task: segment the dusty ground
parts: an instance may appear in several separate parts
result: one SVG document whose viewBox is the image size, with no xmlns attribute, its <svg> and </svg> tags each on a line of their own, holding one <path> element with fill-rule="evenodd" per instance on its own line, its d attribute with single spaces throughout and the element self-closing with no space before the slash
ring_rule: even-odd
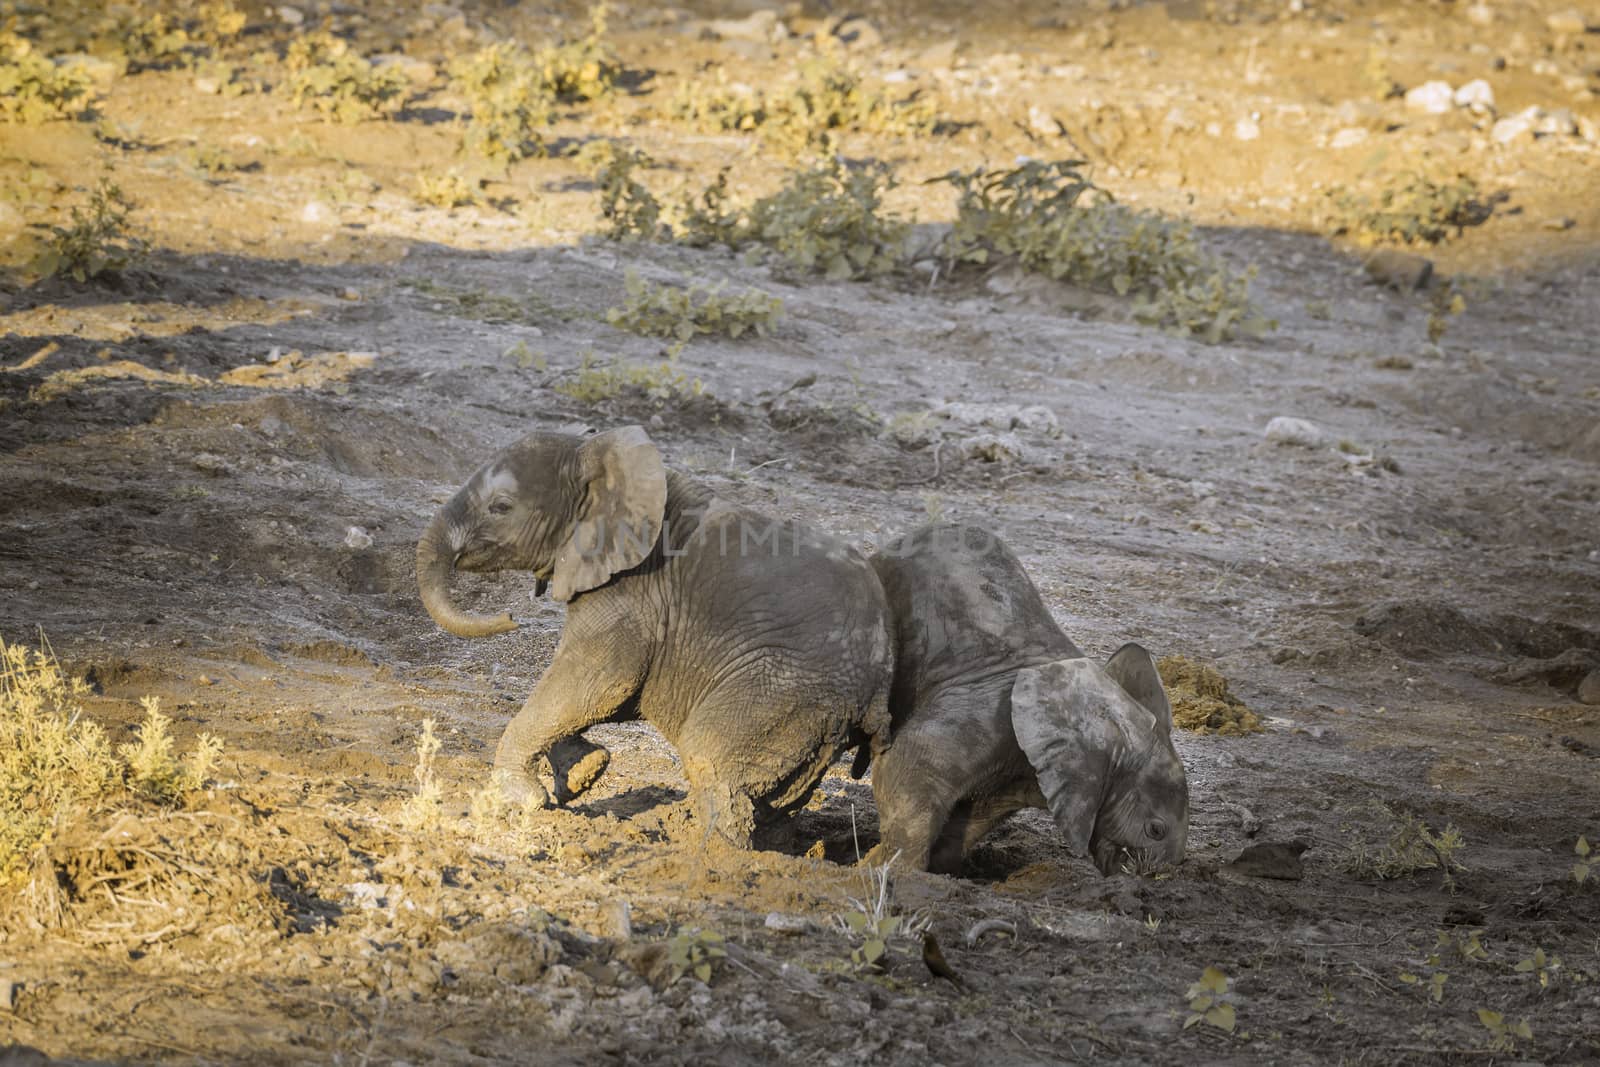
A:
<svg viewBox="0 0 1600 1067">
<path fill-rule="evenodd" d="M 949 190 L 916 184 L 956 166 L 1083 154 L 1123 200 L 1190 215 L 1231 264 L 1260 266 L 1254 295 L 1279 328 L 1261 339 L 1211 347 L 1134 324 L 1117 304 L 1002 272 L 930 284 L 917 272 L 871 284 L 794 281 L 721 252 L 597 240 L 594 189 L 567 157 L 482 169 L 484 204 L 447 211 L 414 202 L 415 172 L 450 166 L 459 134 L 440 78 L 394 121 L 324 126 L 274 92 L 208 96 L 175 69 L 115 77 L 93 122 L 0 127 L 9 280 L 0 294 L 0 629 L 6 642 L 49 640 L 97 689 L 89 711 L 127 734 L 143 694 L 162 696 L 184 739 L 212 730 L 228 744 L 219 788 L 182 812 L 78 829 L 61 845 L 92 870 L 157 873 L 118 900 L 73 882 L 66 917 L 38 929 L 12 916 L 0 947 L 0 1039 L 72 1059 L 192 1062 L 1371 1062 L 1589 1061 L 1600 1057 L 1600 879 L 1574 883 L 1575 840 L 1600 837 L 1600 709 L 1576 703 L 1573 686 L 1600 658 L 1600 160 L 1600 36 L 1552 30 L 1550 4 L 1308 4 L 988 5 L 866 4 L 884 41 L 858 50 L 881 73 L 904 72 L 959 129 L 918 140 L 845 138 L 846 154 L 894 161 L 907 181 L 893 201 L 928 225 L 950 218 Z M 561 621 L 521 577 L 461 583 L 483 605 L 522 604 L 533 625 L 475 644 L 438 632 L 414 596 L 411 549 L 430 512 L 483 456 L 523 431 L 644 421 L 668 458 L 727 497 L 816 522 L 865 546 L 934 515 L 994 524 L 1022 556 L 1069 634 L 1099 655 L 1130 639 L 1218 666 L 1269 728 L 1248 738 L 1181 737 L 1194 797 L 1190 861 L 1170 877 L 1102 877 L 1060 851 L 1042 814 L 1025 814 L 981 847 L 964 879 L 895 873 L 895 907 L 928 917 L 964 989 L 929 975 L 913 942 L 895 941 L 882 974 L 859 971 L 832 919 L 868 892 L 853 857 L 875 840 L 870 790 L 836 770 L 801 824 L 826 857 L 721 852 L 688 819 L 674 753 L 646 727 L 604 727 L 613 768 L 583 804 L 475 835 L 461 819 L 502 726 L 548 661 Z M 734 163 L 741 188 L 772 189 L 785 164 L 748 135 L 707 135 L 661 118 L 665 99 L 709 62 L 769 82 L 812 48 L 823 10 L 794 8 L 789 39 L 769 47 L 705 39 L 693 12 L 642 6 L 612 17 L 630 91 L 562 113 L 558 138 L 627 137 L 661 164 L 642 176 L 662 193 Z M 661 346 L 602 324 L 630 267 L 655 280 L 727 280 L 781 295 L 787 315 L 767 340 L 695 340 L 679 358 L 711 398 L 581 404 L 556 391 L 588 351 L 652 361 Z M 1368 188 L 1412 171 L 1468 175 L 1504 198 L 1491 219 L 1431 253 L 1469 298 L 1437 345 L 1427 340 L 1429 297 L 1371 285 L 1355 255 L 1321 236 L 1327 188 Z M 140 206 L 134 221 L 156 252 L 121 278 L 81 285 L 26 277 L 41 232 L 108 166 Z M 540 40 L 582 21 L 510 4 L 394 10 L 378 3 L 337 5 L 330 24 L 368 52 L 401 49 L 432 64 L 498 33 Z M 1024 458 L 991 464 L 898 445 L 881 422 L 950 402 L 1048 405 L 1061 433 L 1023 432 Z M 1495 143 L 1488 116 L 1422 116 L 1373 95 L 1372 56 L 1400 86 L 1487 77 L 1500 114 L 1570 108 L 1578 131 Z M 1412 817 L 1465 838 L 1451 887 L 1436 867 L 1382 880 L 1356 864 Z M 424 717 L 441 724 L 444 822 L 410 829 L 401 815 Z M 699 928 L 728 939 L 709 983 L 670 979 L 663 941 Z M 1185 1026 L 1189 986 L 1211 965 L 1227 974 L 1237 1027 Z M 1306 843 L 1300 880 L 1264 879 L 1230 863 L 1247 844 Z M 1276 415 L 1307 417 L 1363 455 L 1266 443 L 1262 428 Z M 294 28 L 254 11 L 252 48 L 285 43 Z M 1479 1008 L 1530 1028 L 1499 1046 Z M 1017 936 L 963 937 L 983 917 L 1014 922 Z M 766 927 L 770 911 L 811 920 L 798 936 Z M 234 167 L 211 175 L 194 163 L 210 147 Z M 1515 969 L 1541 947 L 1560 969 Z"/>
</svg>

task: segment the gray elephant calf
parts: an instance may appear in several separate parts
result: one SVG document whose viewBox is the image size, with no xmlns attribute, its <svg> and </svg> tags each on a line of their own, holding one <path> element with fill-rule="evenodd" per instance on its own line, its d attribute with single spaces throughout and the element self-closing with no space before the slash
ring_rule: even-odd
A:
<svg viewBox="0 0 1600 1067">
<path fill-rule="evenodd" d="M 548 754 L 561 801 L 586 787 L 604 769 L 606 753 L 575 735 L 598 723 L 643 718 L 658 728 L 679 752 L 697 816 L 735 845 L 749 848 L 756 825 L 803 806 L 835 756 L 853 747 L 875 754 L 888 742 L 891 639 L 884 593 L 869 563 L 849 545 L 799 524 L 777 522 L 719 500 L 706 490 L 665 467 L 643 429 L 629 427 L 589 437 L 537 432 L 509 446 L 478 470 L 435 517 L 418 544 L 417 565 L 422 602 L 438 625 L 459 636 L 484 636 L 516 628 L 511 617 L 468 614 L 452 604 L 447 584 L 453 571 L 527 570 L 569 609 L 554 660 L 500 740 L 494 764 L 511 799 L 542 805 L 549 798 L 530 765 Z"/>
<path fill-rule="evenodd" d="M 975 526 L 925 526 L 888 544 L 871 560 L 883 583 L 895 623 L 895 673 L 890 705 L 894 743 L 875 763 L 872 782 L 880 820 L 882 855 L 898 853 L 915 868 L 954 873 L 971 847 L 1013 811 L 1032 806 L 1050 810 L 1072 853 L 1091 856 L 1104 874 L 1116 868 L 1126 850 L 1138 864 L 1181 861 L 1187 841 L 1188 795 L 1185 771 L 1170 738 L 1171 710 L 1150 654 L 1135 644 L 1124 645 L 1103 668 L 1089 660 L 1057 626 L 1016 557 L 995 536 Z"/>
</svg>

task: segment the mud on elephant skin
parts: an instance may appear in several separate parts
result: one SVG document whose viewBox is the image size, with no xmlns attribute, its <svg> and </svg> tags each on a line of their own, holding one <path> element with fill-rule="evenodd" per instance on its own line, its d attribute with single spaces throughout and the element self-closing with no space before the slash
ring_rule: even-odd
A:
<svg viewBox="0 0 1600 1067">
<path fill-rule="evenodd" d="M 1150 654 L 1137 644 L 1124 645 L 1103 667 L 1089 660 L 1057 626 L 1019 561 L 995 535 L 976 526 L 925 526 L 886 544 L 872 560 L 887 593 L 895 627 L 895 670 L 890 702 L 894 743 L 876 762 L 872 778 L 882 837 L 878 856 L 896 854 L 915 868 L 954 873 L 978 840 L 1021 807 L 1049 809 L 1071 853 L 1092 858 L 1103 874 L 1129 862 L 1143 869 L 1182 860 L 1189 826 L 1186 773 L 1171 740 L 1171 709 Z"/>
<path fill-rule="evenodd" d="M 555 658 L 499 741 L 494 770 L 512 800 L 543 805 L 549 796 L 530 768 L 542 757 L 550 758 L 560 802 L 583 790 L 604 770 L 605 752 L 577 735 L 598 723 L 643 718 L 679 750 L 696 816 L 737 846 L 750 847 L 755 829 L 803 806 L 835 757 L 855 747 L 860 765 L 888 744 L 891 635 L 885 594 L 869 562 L 846 543 L 795 522 L 778 521 L 729 504 L 666 467 L 643 429 L 629 426 L 589 437 L 533 433 L 495 455 L 442 507 L 418 542 L 417 569 L 422 601 L 438 625 L 459 636 L 498 635 L 516 627 L 509 615 L 470 615 L 449 599 L 452 571 L 525 570 L 569 608 Z"/>
</svg>

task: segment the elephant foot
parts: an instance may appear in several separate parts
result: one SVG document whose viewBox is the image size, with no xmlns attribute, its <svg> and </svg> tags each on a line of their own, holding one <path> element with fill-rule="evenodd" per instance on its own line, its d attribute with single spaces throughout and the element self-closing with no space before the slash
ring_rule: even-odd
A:
<svg viewBox="0 0 1600 1067">
<path fill-rule="evenodd" d="M 748 795 L 720 784 L 691 790 L 692 804 L 696 818 L 705 828 L 708 839 L 714 835 L 735 849 L 748 851 L 753 847 L 756 824 L 754 805 Z"/>
<path fill-rule="evenodd" d="M 610 759 L 608 750 L 601 746 L 593 744 L 581 737 L 573 737 L 557 743 L 550 752 L 549 758 L 554 776 L 556 803 L 564 805 L 586 792 L 606 771 Z"/>
<path fill-rule="evenodd" d="M 503 796 L 512 807 L 533 808 L 543 808 L 549 805 L 549 796 L 541 783 L 525 769 L 496 768 L 496 773 Z"/>
</svg>

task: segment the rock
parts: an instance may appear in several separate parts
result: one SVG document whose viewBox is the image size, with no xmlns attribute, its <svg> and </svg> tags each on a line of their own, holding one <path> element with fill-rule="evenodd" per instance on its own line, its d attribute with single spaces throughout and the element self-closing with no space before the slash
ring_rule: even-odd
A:
<svg viewBox="0 0 1600 1067">
<path fill-rule="evenodd" d="M 217 78 L 208 76 L 198 76 L 193 83 L 194 89 L 199 93 L 206 95 L 216 95 L 221 92 L 223 85 Z"/>
<path fill-rule="evenodd" d="M 314 223 L 325 221 L 329 216 L 329 210 L 327 206 L 316 200 L 306 202 L 300 213 L 301 222 Z"/>
<path fill-rule="evenodd" d="M 1491 113 L 1494 109 L 1495 98 L 1492 88 L 1485 79 L 1475 79 L 1454 90 L 1453 101 L 1456 107 L 1468 109 L 1478 114 Z"/>
<path fill-rule="evenodd" d="M 1238 120 L 1234 127 L 1234 136 L 1236 140 L 1243 142 L 1253 141 L 1260 137 L 1260 125 L 1254 118 L 1246 117 Z"/>
<path fill-rule="evenodd" d="M 1586 116 L 1579 116 L 1577 120 L 1579 135 L 1590 144 L 1600 144 L 1600 123 Z"/>
<path fill-rule="evenodd" d="M 787 30 L 780 21 L 776 11 L 763 9 L 754 11 L 741 19 L 713 19 L 708 21 L 707 28 L 717 36 L 725 40 L 767 43 L 787 37 Z"/>
<path fill-rule="evenodd" d="M 1387 249 L 1374 251 L 1364 262 L 1363 267 L 1373 280 L 1401 292 L 1416 291 L 1426 286 L 1430 280 L 1433 272 L 1433 263 L 1427 258 L 1413 253 Z"/>
<path fill-rule="evenodd" d="M 1265 440 L 1282 445 L 1292 445 L 1304 447 L 1319 447 L 1326 443 L 1327 435 L 1313 423 L 1301 418 L 1286 416 L 1278 416 L 1270 420 L 1264 432 Z"/>
<path fill-rule="evenodd" d="M 1466 8 L 1464 14 L 1468 21 L 1475 26 L 1484 27 L 1491 25 L 1494 21 L 1495 17 L 1493 10 L 1488 4 L 1480 2 L 1473 4 Z"/>
<path fill-rule="evenodd" d="M 799 936 L 815 930 L 814 924 L 805 916 L 771 912 L 765 917 L 764 926 L 767 930 L 787 936 Z"/>
<path fill-rule="evenodd" d="M 1546 19 L 1547 25 L 1552 32 L 1565 36 L 1578 36 L 1587 32 L 1588 27 L 1587 20 L 1583 13 L 1575 8 L 1549 14 Z"/>
<path fill-rule="evenodd" d="M 1024 452 L 1022 444 L 1012 433 L 981 433 L 962 439 L 958 444 L 960 454 L 966 457 L 988 463 L 1004 463 L 1022 459 Z"/>
<path fill-rule="evenodd" d="M 1058 120 L 1035 105 L 1029 107 L 1028 122 L 1030 128 L 1034 133 L 1047 137 L 1058 137 L 1063 134 L 1064 128 Z"/>
<path fill-rule="evenodd" d="M 1535 134 L 1542 136 L 1572 136 L 1578 134 L 1579 130 L 1575 118 L 1569 109 L 1562 108 L 1554 111 L 1541 113 L 1533 126 Z"/>
<path fill-rule="evenodd" d="M 213 474 L 228 473 L 231 469 L 231 465 L 222 457 L 210 452 L 199 452 L 191 458 L 191 464 L 200 471 Z"/>
<path fill-rule="evenodd" d="M 1582 703 L 1590 705 L 1600 705 L 1600 669 L 1596 669 L 1588 674 L 1580 683 L 1576 692 L 1577 699 Z"/>
<path fill-rule="evenodd" d="M 1454 106 L 1454 92 L 1449 83 L 1442 81 L 1430 81 L 1411 89 L 1405 93 L 1404 101 L 1409 110 L 1427 114 L 1441 114 L 1449 112 Z"/>
<path fill-rule="evenodd" d="M 352 550 L 362 550 L 372 547 L 374 541 L 371 535 L 362 527 L 353 525 L 348 527 L 343 542 L 345 547 Z"/>
<path fill-rule="evenodd" d="M 277 8 L 277 14 L 280 20 L 286 24 L 293 26 L 300 26 L 304 21 L 305 17 L 302 11 L 295 7 L 288 5 L 282 5 Z"/>
<path fill-rule="evenodd" d="M 1503 145 L 1508 144 L 1526 135 L 1531 137 L 1535 126 L 1543 116 L 1542 108 L 1531 106 L 1516 114 L 1503 118 L 1495 123 L 1491 130 L 1490 137 L 1494 143 Z"/>
<path fill-rule="evenodd" d="M 1307 842 L 1295 840 L 1290 842 L 1253 844 L 1246 847 L 1238 857 L 1224 867 L 1227 872 L 1252 877 L 1286 880 L 1301 880 L 1305 874 L 1301 856 L 1310 846 Z"/>
<path fill-rule="evenodd" d="M 1369 136 L 1368 130 L 1363 127 L 1345 127 L 1335 132 L 1329 143 L 1330 148 L 1340 150 L 1356 146 L 1365 142 Z"/>
</svg>

